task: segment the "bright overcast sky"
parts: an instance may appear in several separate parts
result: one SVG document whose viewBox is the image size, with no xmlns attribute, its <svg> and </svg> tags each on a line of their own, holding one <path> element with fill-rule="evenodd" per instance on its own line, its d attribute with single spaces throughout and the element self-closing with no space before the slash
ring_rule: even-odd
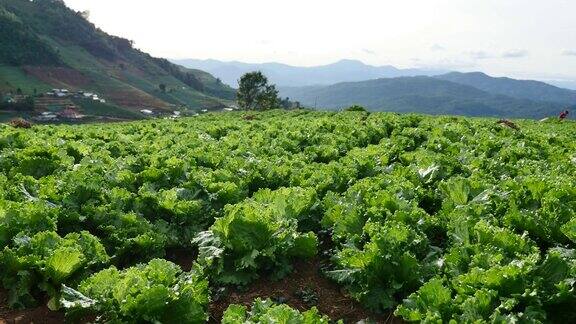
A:
<svg viewBox="0 0 576 324">
<path fill-rule="evenodd" d="M 137 47 L 154 55 L 171 58 L 207 58 L 253 62 L 275 61 L 295 65 L 317 65 L 329 63 L 345 58 L 358 59 L 373 65 L 391 64 L 400 67 L 436 67 L 466 71 L 479 70 L 496 75 L 539 78 L 576 78 L 576 0 L 358 0 L 350 1 L 328 0 L 99 0 L 64 0 L 74 10 L 89 10 L 91 21 L 106 32 L 133 40 Z"/>
</svg>

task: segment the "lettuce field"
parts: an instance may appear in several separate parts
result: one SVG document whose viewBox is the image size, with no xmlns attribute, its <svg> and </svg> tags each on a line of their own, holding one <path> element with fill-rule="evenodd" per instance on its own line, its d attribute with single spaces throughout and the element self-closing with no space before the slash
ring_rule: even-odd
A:
<svg viewBox="0 0 576 324">
<path fill-rule="evenodd" d="M 0 125 L 0 288 L 5 296 L 2 314 L 43 306 L 73 322 L 156 323 L 315 323 L 352 322 L 344 313 L 330 313 L 331 298 L 320 298 L 314 289 L 301 294 L 309 306 L 302 307 L 273 296 L 253 296 L 241 303 L 231 303 L 216 317 L 213 305 L 230 293 L 240 294 L 255 285 L 270 285 L 294 274 L 297 264 L 305 263 L 363 308 L 373 321 L 444 322 L 514 322 L 575 323 L 576 315 L 576 123 L 517 121 L 519 131 L 488 119 L 353 112 L 334 113 L 273 111 L 262 113 L 209 114 L 193 118 L 75 126 L 35 126 L 29 130 Z"/>
</svg>

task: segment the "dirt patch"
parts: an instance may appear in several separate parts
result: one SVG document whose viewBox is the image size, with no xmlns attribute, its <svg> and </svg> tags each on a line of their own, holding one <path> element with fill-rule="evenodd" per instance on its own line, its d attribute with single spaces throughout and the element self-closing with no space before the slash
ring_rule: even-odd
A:
<svg viewBox="0 0 576 324">
<path fill-rule="evenodd" d="M 342 319 L 346 323 L 356 323 L 362 320 L 369 319 L 377 323 L 403 323 L 400 319 L 395 318 L 392 314 L 380 315 L 369 312 L 363 308 L 358 302 L 347 296 L 340 286 L 320 274 L 321 263 L 317 258 L 309 261 L 300 261 L 295 263 L 293 272 L 280 281 L 273 281 L 266 279 L 262 279 L 249 286 L 246 290 L 239 290 L 231 287 L 228 292 L 210 305 L 210 323 L 220 323 L 223 313 L 230 304 L 239 304 L 250 306 L 256 298 L 270 298 L 276 301 L 285 303 L 299 310 L 304 311 L 315 305 L 322 314 L 328 315 L 331 319 Z"/>
<path fill-rule="evenodd" d="M 55 324 L 64 323 L 65 321 L 63 312 L 56 312 L 49 309 L 45 305 L 34 308 L 23 310 L 12 310 L 8 308 L 7 303 L 8 295 L 7 291 L 0 289 L 0 324 L 26 324 L 30 323 L 39 324 Z"/>
<path fill-rule="evenodd" d="M 120 106 L 125 107 L 137 109 L 147 108 L 167 110 L 170 110 L 170 105 L 163 101 L 143 91 L 133 87 L 126 87 L 123 89 L 119 89 L 115 90 L 105 93 L 105 97 L 109 100 Z"/>
<path fill-rule="evenodd" d="M 34 66 L 26 66 L 22 68 L 28 74 L 45 83 L 57 88 L 65 88 L 73 90 L 81 90 L 93 83 L 91 79 L 83 74 L 79 71 L 70 68 L 60 67 Z M 163 101 L 135 87 L 127 85 L 120 89 L 118 88 L 113 89 L 99 93 L 104 98 L 122 107 L 128 107 L 136 109 L 149 108 L 168 110 L 170 109 L 170 105 Z M 116 75 L 110 75 L 110 77 L 117 78 Z"/>
<path fill-rule="evenodd" d="M 319 259 L 295 262 L 293 272 L 283 279 L 275 282 L 264 277 L 243 290 L 231 288 L 210 305 L 210 323 L 220 323 L 223 313 L 230 304 L 239 304 L 250 306 L 256 298 L 270 298 L 275 301 L 285 303 L 297 309 L 304 311 L 316 306 L 322 314 L 328 315 L 331 319 L 342 319 L 346 323 L 356 323 L 362 320 L 369 319 L 377 323 L 404 323 L 399 319 L 394 317 L 391 313 L 383 315 L 371 313 L 365 309 L 357 302 L 348 296 L 340 286 L 321 275 L 320 271 L 322 264 Z M 0 324 L 22 324 L 26 323 L 45 324 L 65 323 L 64 313 L 52 311 L 45 306 L 22 310 L 12 310 L 7 307 L 7 292 L 0 288 Z M 196 251 L 189 249 L 175 249 L 167 252 L 166 258 L 180 265 L 184 271 L 189 271 L 196 256 Z M 92 321 L 83 319 L 81 323 L 87 323 Z"/>
<path fill-rule="evenodd" d="M 173 249 L 167 249 L 165 259 L 174 263 L 180 266 L 183 271 L 190 271 L 194 262 L 197 258 L 198 253 L 196 249 L 175 248 Z"/>
<path fill-rule="evenodd" d="M 22 70 L 43 82 L 54 86 L 76 88 L 85 86 L 90 84 L 91 80 L 78 71 L 70 68 L 60 67 L 34 66 L 25 66 Z"/>
</svg>

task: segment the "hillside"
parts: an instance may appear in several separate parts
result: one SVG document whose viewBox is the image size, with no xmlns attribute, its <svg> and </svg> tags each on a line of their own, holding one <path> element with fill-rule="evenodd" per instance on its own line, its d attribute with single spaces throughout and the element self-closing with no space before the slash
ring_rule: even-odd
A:
<svg viewBox="0 0 576 324">
<path fill-rule="evenodd" d="M 222 107 L 235 97 L 235 91 L 207 73 L 198 70 L 188 69 L 171 63 L 164 59 L 155 58 L 133 47 L 132 41 L 106 34 L 91 23 L 80 13 L 72 11 L 61 0 L 0 0 L 0 84 L 0 92 L 15 92 L 18 88 L 25 94 L 41 93 L 53 88 L 64 88 L 74 91 L 82 90 L 96 93 L 106 100 L 111 109 L 135 110 L 145 108 L 168 110 L 185 107 L 193 109 Z M 165 90 L 160 90 L 160 84 L 165 85 Z"/>
<path fill-rule="evenodd" d="M 472 116 L 514 117 L 529 118 L 539 118 L 556 113 L 563 108 L 563 104 L 543 102 L 536 102 L 524 99 L 518 99 L 507 96 L 492 94 L 469 86 L 423 76 L 421 77 L 407 77 L 371 80 L 361 82 L 341 83 L 329 86 L 298 87 L 294 88 L 286 87 L 280 89 L 280 94 L 301 102 L 304 106 L 333 109 L 338 109 L 355 104 L 360 104 L 373 111 L 416 112 L 431 114 L 448 114 Z"/>
<path fill-rule="evenodd" d="M 342 82 L 362 81 L 372 79 L 387 77 L 414 76 L 423 75 L 437 75 L 445 72 L 437 70 L 405 69 L 399 69 L 392 66 L 371 66 L 355 60 L 342 60 L 332 64 L 310 67 L 300 67 L 277 63 L 267 63 L 257 64 L 238 62 L 226 62 L 215 60 L 182 59 L 184 60 L 172 60 L 176 63 L 191 68 L 201 69 L 210 73 L 219 78 L 225 83 L 233 87 L 237 87 L 237 81 L 242 74 L 253 71 L 262 71 L 271 81 L 279 86 L 296 86 L 327 85 Z"/>
<path fill-rule="evenodd" d="M 437 76 L 436 78 L 457 83 L 471 86 L 487 92 L 504 95 L 520 99 L 526 99 L 535 101 L 554 102 L 569 105 L 576 105 L 576 91 L 572 90 L 564 89 L 542 82 L 529 80 L 518 80 L 505 77 L 498 78 L 492 77 L 480 72 L 470 73 L 464 73 L 455 72 Z"/>
</svg>

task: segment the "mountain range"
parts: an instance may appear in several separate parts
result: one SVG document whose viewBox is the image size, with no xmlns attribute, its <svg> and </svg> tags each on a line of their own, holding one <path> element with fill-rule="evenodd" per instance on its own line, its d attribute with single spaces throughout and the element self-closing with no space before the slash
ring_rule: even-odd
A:
<svg viewBox="0 0 576 324">
<path fill-rule="evenodd" d="M 280 87 L 280 94 L 284 97 L 288 97 L 308 107 L 320 107 L 334 110 L 357 104 L 364 106 L 372 111 L 417 112 L 431 114 L 444 114 L 474 116 L 510 117 L 521 118 L 540 118 L 556 114 L 564 108 L 576 106 L 576 91 L 562 89 L 540 82 L 493 78 L 481 73 L 450 73 L 434 77 L 421 76 L 415 77 L 384 78 L 358 82 L 347 82 L 326 86 L 290 87 Z"/>
<path fill-rule="evenodd" d="M 168 111 L 186 108 L 194 109 L 224 107 L 235 99 L 235 90 L 223 84 L 209 73 L 176 65 L 164 59 L 153 57 L 135 48 L 129 40 L 107 34 L 88 21 L 85 14 L 71 10 L 60 0 L 0 0 L 0 93 L 14 93 L 33 94 L 46 92 L 54 88 L 97 93 L 102 98 L 106 99 L 106 104 L 100 105 L 98 114 L 126 115 L 144 108 Z"/>
<path fill-rule="evenodd" d="M 262 71 L 268 78 L 270 82 L 282 87 L 321 85 L 327 85 L 344 82 L 362 81 L 379 78 L 388 78 L 404 76 L 431 76 L 449 72 L 441 70 L 409 69 L 401 69 L 391 66 L 373 66 L 365 64 L 361 61 L 344 59 L 331 64 L 311 67 L 300 67 L 277 63 L 266 63 L 256 64 L 233 61 L 227 62 L 212 60 L 183 59 L 171 61 L 186 67 L 207 71 L 218 78 L 224 83 L 233 87 L 237 87 L 239 78 L 245 73 L 255 71 Z"/>
<path fill-rule="evenodd" d="M 281 96 L 299 102 L 305 106 L 320 109 L 340 109 L 353 104 L 360 104 L 374 111 L 419 112 L 434 114 L 452 114 L 478 116 L 519 117 L 538 118 L 554 114 L 563 109 L 576 104 L 576 91 L 561 88 L 539 81 L 492 77 L 480 72 L 465 73 L 436 70 L 408 69 L 399 69 L 392 66 L 371 66 L 355 60 L 342 60 L 332 64 L 312 67 L 299 67 L 278 63 L 253 64 L 234 61 L 228 62 L 213 60 L 184 59 L 172 61 L 187 67 L 205 70 L 232 87 L 237 87 L 237 80 L 245 73 L 253 71 L 262 71 L 268 78 L 270 82 L 278 86 Z"/>
</svg>

